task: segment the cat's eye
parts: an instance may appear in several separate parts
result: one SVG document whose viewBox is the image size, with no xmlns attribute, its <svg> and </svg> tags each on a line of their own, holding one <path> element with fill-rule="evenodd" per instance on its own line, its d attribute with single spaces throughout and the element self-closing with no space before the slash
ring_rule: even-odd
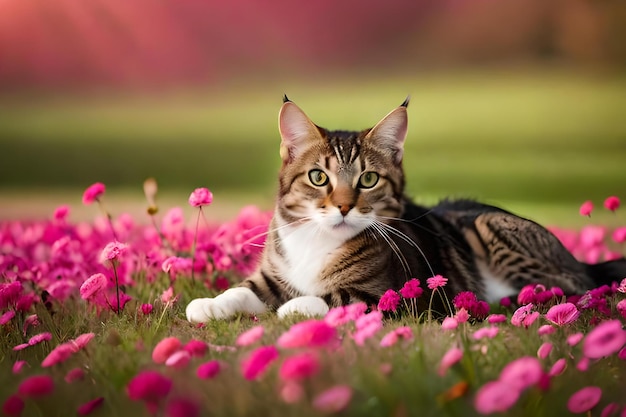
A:
<svg viewBox="0 0 626 417">
<path fill-rule="evenodd" d="M 308 175 L 310 180 L 313 185 L 318 186 L 325 186 L 329 181 L 328 175 L 321 170 L 317 169 L 312 169 L 314 170 L 309 171 Z"/>
<path fill-rule="evenodd" d="M 362 174 L 360 178 L 359 177 L 358 187 L 366 189 L 374 187 L 378 182 L 379 180 L 379 175 L 375 172 L 367 171 Z"/>
</svg>

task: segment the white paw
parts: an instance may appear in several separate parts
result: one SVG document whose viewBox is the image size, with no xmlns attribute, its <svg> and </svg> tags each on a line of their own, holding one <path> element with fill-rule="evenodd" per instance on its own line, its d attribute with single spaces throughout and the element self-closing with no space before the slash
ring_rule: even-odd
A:
<svg viewBox="0 0 626 417">
<path fill-rule="evenodd" d="M 313 296 L 300 296 L 302 297 L 297 297 L 290 300 L 277 309 L 277 314 L 280 319 L 292 314 L 302 314 L 308 316 L 324 316 L 329 311 L 329 307 L 322 298 Z"/>
<path fill-rule="evenodd" d="M 228 290 L 214 298 L 201 298 L 192 300 L 186 308 L 186 316 L 188 320 L 193 323 L 201 323 L 209 321 L 211 319 L 225 319 L 231 317 L 240 312 L 244 312 L 252 314 L 261 314 L 266 310 L 266 306 L 250 289 L 243 287 L 235 287 Z"/>
</svg>

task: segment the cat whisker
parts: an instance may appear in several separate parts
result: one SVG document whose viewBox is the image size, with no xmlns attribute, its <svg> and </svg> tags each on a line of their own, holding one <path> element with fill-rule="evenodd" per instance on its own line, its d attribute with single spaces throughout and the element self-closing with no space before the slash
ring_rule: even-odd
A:
<svg viewBox="0 0 626 417">
<path fill-rule="evenodd" d="M 382 223 L 378 222 L 372 223 L 372 229 L 377 232 L 390 247 L 399 260 L 405 273 L 410 273 L 410 267 L 406 259 L 395 242 L 387 234 L 385 229 L 380 226 Z"/>
<path fill-rule="evenodd" d="M 398 230 L 392 226 L 382 222 L 376 220 L 374 224 L 392 233 L 396 236 L 403 240 L 411 246 L 418 250 L 424 260 L 432 275 L 430 276 L 436 276 L 432 267 L 425 254 L 418 244 L 411 239 L 404 233 Z"/>
<path fill-rule="evenodd" d="M 291 226 L 298 224 L 305 223 L 313 218 L 312 216 L 308 216 L 285 224 L 255 235 L 251 237 L 242 243 L 243 246 L 249 245 L 250 246 L 263 248 L 265 244 L 257 244 L 252 242 L 259 238 L 270 235 L 270 234 Z M 279 238 L 276 239 L 278 242 Z"/>
</svg>

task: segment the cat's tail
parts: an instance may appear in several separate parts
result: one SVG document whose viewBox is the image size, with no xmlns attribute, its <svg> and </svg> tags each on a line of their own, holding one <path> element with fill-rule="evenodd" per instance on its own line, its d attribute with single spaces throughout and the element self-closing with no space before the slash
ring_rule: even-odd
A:
<svg viewBox="0 0 626 417">
<path fill-rule="evenodd" d="M 626 258 L 619 258 L 619 259 L 593 264 L 584 264 L 588 275 L 592 278 L 597 286 L 608 285 L 610 286 L 613 282 L 617 282 L 619 284 L 622 280 L 626 278 Z"/>
</svg>

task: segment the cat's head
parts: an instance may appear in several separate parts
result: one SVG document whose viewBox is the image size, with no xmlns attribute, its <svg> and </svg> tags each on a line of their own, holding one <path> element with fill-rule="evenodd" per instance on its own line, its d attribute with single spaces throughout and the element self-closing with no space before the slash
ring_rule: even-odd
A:
<svg viewBox="0 0 626 417">
<path fill-rule="evenodd" d="M 403 146 L 407 131 L 407 110 L 408 100 L 388 114 L 372 128 L 361 131 L 328 130 L 315 125 L 301 109 L 286 98 L 279 114 L 279 127 L 281 138 L 280 154 L 282 161 L 278 202 L 278 213 L 287 222 L 311 222 L 319 227 L 321 232 L 327 232 L 344 239 L 353 237 L 377 221 L 384 221 L 401 216 L 404 187 L 404 176 L 402 166 Z"/>
</svg>

